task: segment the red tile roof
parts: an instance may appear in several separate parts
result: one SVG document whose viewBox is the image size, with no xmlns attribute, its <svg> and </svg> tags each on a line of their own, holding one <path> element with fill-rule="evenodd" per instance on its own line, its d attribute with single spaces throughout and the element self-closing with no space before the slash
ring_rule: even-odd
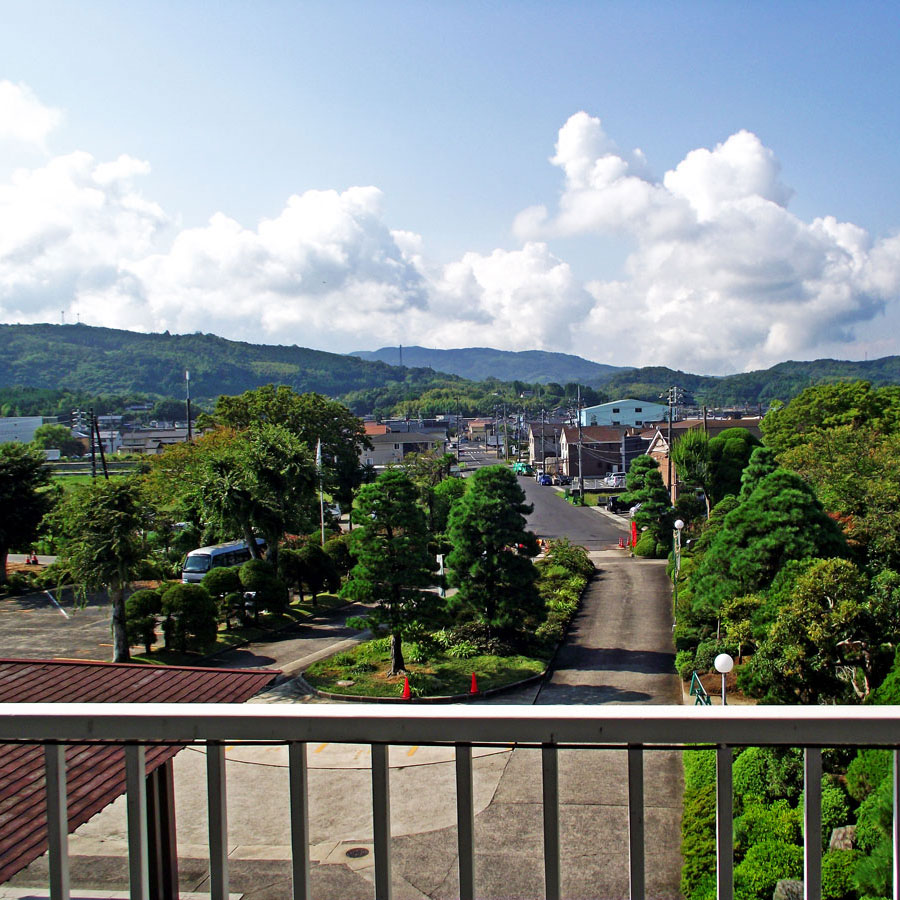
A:
<svg viewBox="0 0 900 900">
<path fill-rule="evenodd" d="M 245 702 L 280 673 L 275 670 L 232 670 L 205 668 L 153 666 L 82 661 L 0 659 L 0 702 L 174 702 Z M 0 744 L 0 885 L 45 852 L 47 845 L 46 799 L 43 749 L 39 745 Z M 121 746 L 73 745 L 66 748 L 69 831 L 77 829 L 125 791 L 124 750 Z M 181 747 L 147 746 L 146 763 L 148 774 L 178 753 Z"/>
</svg>

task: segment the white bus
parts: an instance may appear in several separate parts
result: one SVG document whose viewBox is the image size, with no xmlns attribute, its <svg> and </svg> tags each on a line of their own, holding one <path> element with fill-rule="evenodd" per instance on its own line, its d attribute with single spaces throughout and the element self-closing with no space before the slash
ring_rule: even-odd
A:
<svg viewBox="0 0 900 900">
<path fill-rule="evenodd" d="M 214 567 L 226 567 L 239 565 L 251 559 L 251 553 L 245 541 L 236 541 L 199 548 L 191 551 L 186 555 L 182 568 L 182 583 L 197 583 L 201 581 L 204 575 Z M 266 549 L 265 541 L 260 537 L 256 541 L 260 551 L 264 553 Z"/>
</svg>

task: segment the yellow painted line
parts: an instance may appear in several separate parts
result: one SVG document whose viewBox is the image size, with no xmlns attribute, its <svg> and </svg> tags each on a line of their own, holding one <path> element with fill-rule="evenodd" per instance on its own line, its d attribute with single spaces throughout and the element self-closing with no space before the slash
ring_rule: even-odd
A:
<svg viewBox="0 0 900 900">
<path fill-rule="evenodd" d="M 318 754 L 319 753 L 325 749 L 328 745 L 327 743 L 321 743 L 314 751 L 314 753 Z"/>
<path fill-rule="evenodd" d="M 416 752 L 418 750 L 418 746 L 412 746 L 407 753 L 407 757 L 412 757 Z"/>
</svg>

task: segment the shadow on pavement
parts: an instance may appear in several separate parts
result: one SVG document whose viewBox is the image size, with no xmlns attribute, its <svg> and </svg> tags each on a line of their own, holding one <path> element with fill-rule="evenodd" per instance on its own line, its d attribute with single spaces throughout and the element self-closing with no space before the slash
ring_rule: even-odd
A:
<svg viewBox="0 0 900 900">
<path fill-rule="evenodd" d="M 586 662 L 586 654 L 580 653 L 571 668 L 577 670 L 600 671 L 607 670 L 666 675 L 675 673 L 674 665 L 675 654 L 670 652 L 635 650 L 620 648 L 596 648 Z M 554 665 L 555 671 L 563 671 L 567 669 L 567 655 L 564 649 L 559 655 Z"/>
<path fill-rule="evenodd" d="M 598 685 L 559 684 L 549 683 L 544 686 L 535 702 L 537 704 L 562 704 L 577 705 L 581 704 L 626 703 L 648 703 L 653 701 L 653 696 L 648 693 L 638 691 L 624 690 L 608 685 L 596 686 Z"/>
</svg>

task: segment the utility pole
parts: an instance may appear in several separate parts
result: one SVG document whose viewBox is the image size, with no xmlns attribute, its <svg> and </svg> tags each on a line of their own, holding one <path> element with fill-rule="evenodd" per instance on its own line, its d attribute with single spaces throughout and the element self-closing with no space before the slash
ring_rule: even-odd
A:
<svg viewBox="0 0 900 900">
<path fill-rule="evenodd" d="M 186 405 L 187 427 L 187 442 L 192 442 L 191 408 L 190 383 L 190 377 L 189 370 L 185 370 L 186 394 Z"/>
<path fill-rule="evenodd" d="M 96 447 L 94 441 L 94 411 L 92 406 L 89 410 L 89 429 L 91 453 L 91 460 L 92 478 L 96 478 Z"/>
<path fill-rule="evenodd" d="M 578 459 L 579 481 L 579 494 L 582 505 L 584 502 L 584 487 L 583 464 L 582 448 L 583 438 L 581 416 L 581 396 L 580 385 L 577 386 L 577 405 L 576 410 L 578 434 Z"/>
<path fill-rule="evenodd" d="M 508 463 L 509 459 L 508 425 L 507 412 L 507 408 L 504 401 L 503 408 L 503 417 L 504 439 L 504 461 Z"/>
<path fill-rule="evenodd" d="M 105 479 L 108 480 L 109 476 L 104 450 L 100 434 L 98 421 L 96 417 L 94 419 L 94 427 L 98 446 L 100 453 L 103 472 Z"/>
<path fill-rule="evenodd" d="M 544 439 L 545 433 L 544 429 L 545 411 L 543 408 L 541 411 L 541 441 L 540 448 L 541 446 L 540 459 L 540 471 L 543 475 L 545 468 L 545 452 Z"/>
<path fill-rule="evenodd" d="M 668 392 L 668 401 L 667 454 L 667 483 L 669 494 L 670 504 L 674 505 L 675 500 L 674 496 L 675 490 L 675 486 L 673 482 L 672 447 L 673 438 L 672 434 L 673 416 L 673 410 L 679 401 L 680 389 L 676 386 L 672 386 Z"/>
<path fill-rule="evenodd" d="M 461 442 L 460 408 L 460 399 L 458 394 L 456 398 L 457 403 L 456 426 L 456 454 L 457 464 L 460 464 L 461 455 L 460 457 L 461 452 L 460 448 Z"/>
</svg>

